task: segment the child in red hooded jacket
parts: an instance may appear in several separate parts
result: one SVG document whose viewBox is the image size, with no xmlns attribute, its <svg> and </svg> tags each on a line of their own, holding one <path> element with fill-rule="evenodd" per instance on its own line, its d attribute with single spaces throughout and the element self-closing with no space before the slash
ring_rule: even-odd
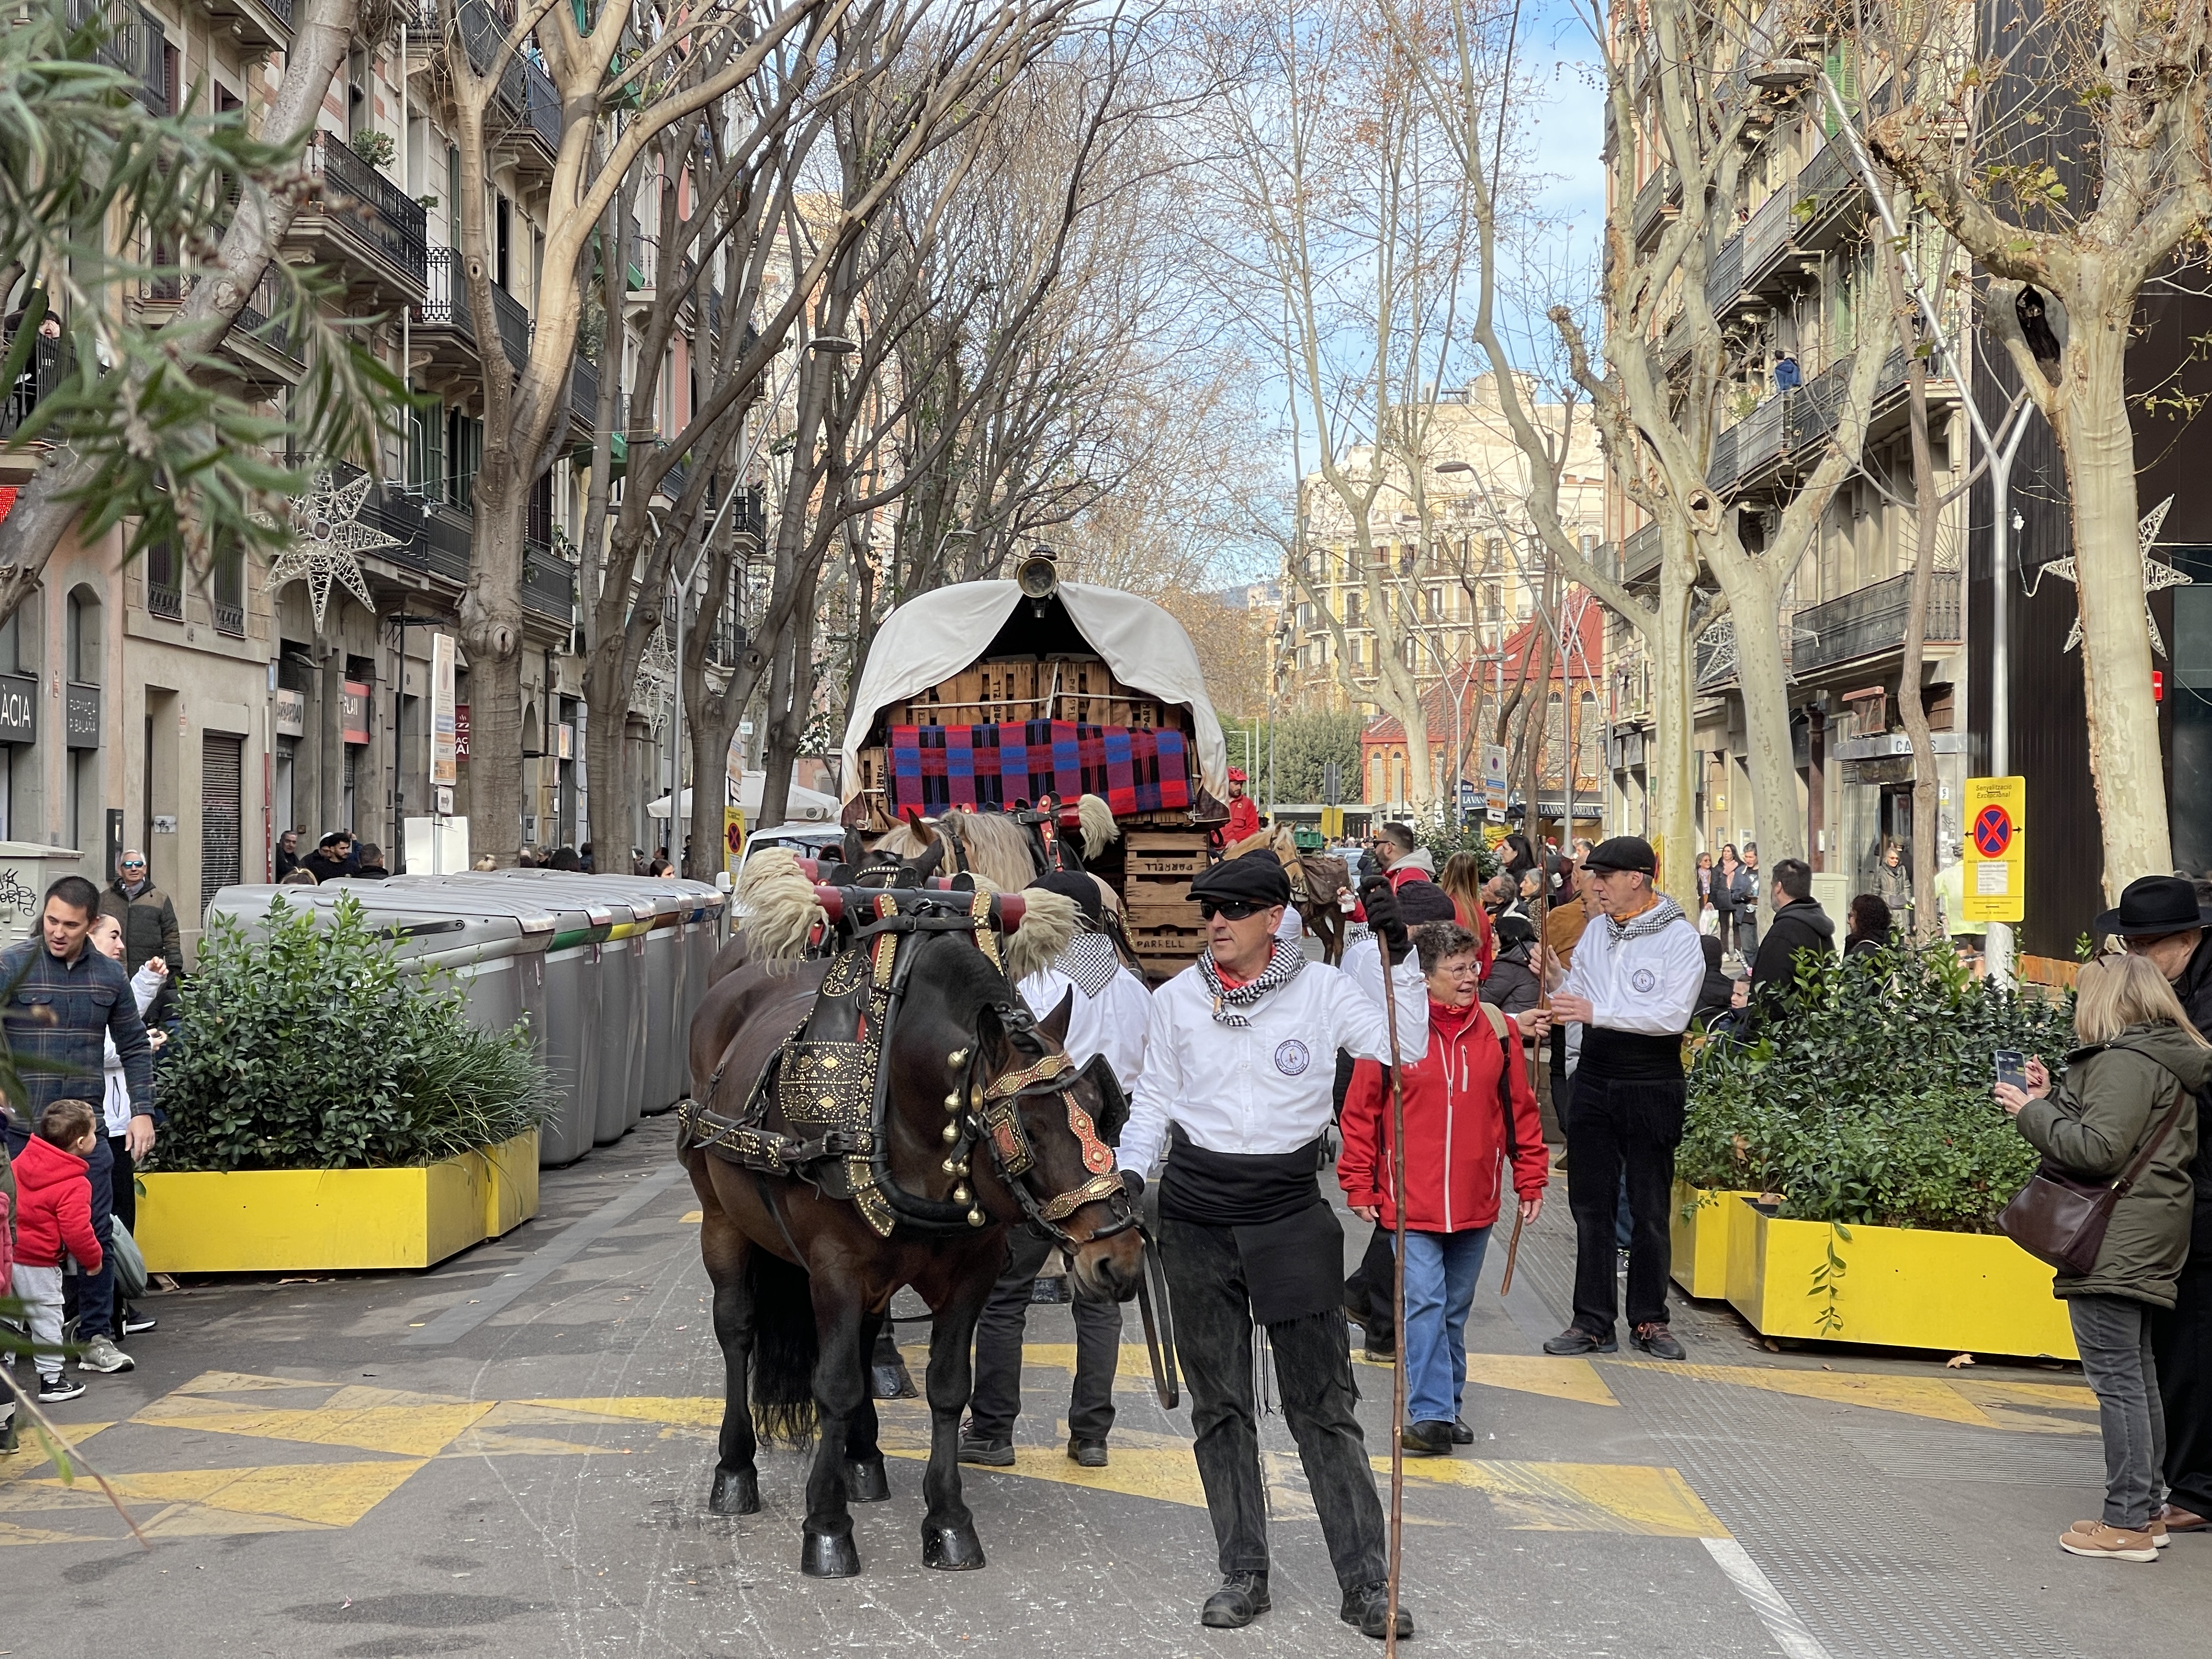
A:
<svg viewBox="0 0 2212 1659">
<path fill-rule="evenodd" d="M 1413 936 L 1428 982 L 1430 1040 L 1425 1054 L 1401 1072 L 1405 1103 L 1407 1215 L 1401 1223 L 1393 1203 L 1388 1083 L 1379 1064 L 1359 1060 L 1345 1101 L 1338 1178 L 1355 1213 L 1395 1231 L 1406 1255 L 1405 1328 L 1399 1333 L 1407 1373 L 1407 1421 L 1400 1430 L 1404 1449 L 1418 1456 L 1446 1455 L 1474 1437 L 1459 1414 L 1465 1379 L 1465 1328 L 1491 1229 L 1499 1218 L 1501 1170 L 1509 1166 L 1522 1217 L 1533 1221 L 1540 1210 L 1550 1169 L 1538 1111 L 1515 1023 L 1477 1000 L 1480 969 L 1477 939 L 1468 929 L 1442 921 L 1418 928 Z"/>
<path fill-rule="evenodd" d="M 87 1162 L 98 1136 L 94 1108 L 88 1102 L 64 1099 L 50 1103 L 39 1119 L 37 1131 L 13 1161 L 17 1194 L 16 1259 L 12 1275 L 13 1295 L 24 1304 L 33 1341 L 41 1349 L 58 1350 L 63 1336 L 63 1265 L 72 1255 L 85 1273 L 97 1273 L 104 1259 L 90 1217 L 91 1192 Z M 41 1402 L 65 1401 L 84 1393 L 84 1383 L 67 1378 L 58 1351 L 36 1353 Z"/>
</svg>

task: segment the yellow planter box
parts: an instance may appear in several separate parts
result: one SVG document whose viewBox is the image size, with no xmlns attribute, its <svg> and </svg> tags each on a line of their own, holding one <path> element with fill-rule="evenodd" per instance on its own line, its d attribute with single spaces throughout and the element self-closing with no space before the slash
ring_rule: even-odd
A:
<svg viewBox="0 0 2212 1659">
<path fill-rule="evenodd" d="M 2051 1296 L 2053 1271 L 2002 1236 L 1860 1225 L 1848 1227 L 1848 1240 L 1826 1223 L 1773 1218 L 1740 1196 L 1725 1200 L 1740 1211 L 1728 1240 L 1727 1298 L 1763 1334 L 1942 1351 L 2078 1358 L 2064 1305 Z M 1831 1243 L 1844 1271 L 1832 1278 L 1833 1297 L 1814 1276 L 1827 1261 Z"/>
<path fill-rule="evenodd" d="M 499 1237 L 538 1212 L 539 1133 L 535 1128 L 508 1141 L 481 1148 L 472 1155 L 482 1161 L 486 1176 L 484 1222 L 486 1237 Z"/>
<path fill-rule="evenodd" d="M 137 1237 L 150 1270 L 163 1272 L 292 1272 L 427 1267 L 515 1224 L 537 1211 L 537 1136 L 535 1131 L 500 1146 L 472 1151 L 426 1167 L 283 1171 L 149 1172 L 139 1202 Z"/>
<path fill-rule="evenodd" d="M 1671 1276 L 1690 1297 L 1717 1299 L 1727 1296 L 1727 1272 L 1730 1240 L 1747 1210 L 1737 1200 L 1755 1195 L 1735 1191 L 1706 1191 L 1679 1182 L 1674 1186 L 1669 1216 L 1671 1239 Z"/>
</svg>

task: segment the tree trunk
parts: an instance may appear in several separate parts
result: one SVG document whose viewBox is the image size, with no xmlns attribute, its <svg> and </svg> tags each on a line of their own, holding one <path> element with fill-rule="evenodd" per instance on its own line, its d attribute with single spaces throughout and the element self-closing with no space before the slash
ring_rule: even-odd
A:
<svg viewBox="0 0 2212 1659">
<path fill-rule="evenodd" d="M 1658 886 L 1672 891 L 1680 902 L 1685 891 L 1693 898 L 1696 842 L 1692 769 L 1692 653 L 1688 643 L 1692 562 L 1686 524 L 1662 525 L 1662 551 L 1657 608 L 1650 636 L 1654 679 L 1651 734 L 1646 748 L 1646 787 L 1660 864 Z"/>
<path fill-rule="evenodd" d="M 525 491 L 499 490 L 505 501 L 487 501 L 480 493 L 475 503 L 477 568 L 460 608 L 460 631 L 469 657 L 471 697 L 471 793 L 472 841 L 503 866 L 514 863 L 520 844 L 524 798 L 523 787 L 521 662 L 525 632 L 519 599 Z M 513 573 L 502 581 L 494 573 Z"/>
<path fill-rule="evenodd" d="M 1748 567 L 1738 580 L 1732 600 L 1739 685 L 1743 703 L 1747 763 L 1753 790 L 1756 836 L 1767 869 L 1784 858 L 1803 860 L 1806 848 L 1805 823 L 1797 806 L 1787 671 L 1780 632 L 1778 584 L 1764 562 L 1747 562 Z"/>
<path fill-rule="evenodd" d="M 2121 888 L 2141 875 L 2170 873 L 2172 861 L 2158 712 L 2151 690 L 2152 656 L 2148 635 L 2133 437 L 2125 398 L 2125 360 L 2130 306 L 2123 302 L 2116 317 L 2106 319 L 2087 305 L 2069 310 L 2074 323 L 2067 345 L 2069 393 L 2056 429 L 2068 466 L 2092 771 L 2103 840 L 2103 884 L 2108 902 L 2116 902 Z"/>
</svg>

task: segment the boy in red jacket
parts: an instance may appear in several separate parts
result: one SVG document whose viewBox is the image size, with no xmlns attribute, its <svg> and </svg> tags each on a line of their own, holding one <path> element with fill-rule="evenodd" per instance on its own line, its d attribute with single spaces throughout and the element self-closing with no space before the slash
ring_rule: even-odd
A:
<svg viewBox="0 0 2212 1659">
<path fill-rule="evenodd" d="M 17 1250 L 11 1281 L 15 1297 L 25 1305 L 33 1341 L 40 1350 L 34 1357 L 40 1373 L 39 1400 L 48 1404 L 74 1399 L 86 1391 L 83 1382 L 69 1379 L 62 1369 L 63 1273 L 64 1260 L 73 1255 L 83 1273 L 97 1273 L 104 1259 L 90 1217 L 91 1192 L 87 1162 L 99 1135 L 94 1109 L 87 1102 L 64 1099 L 49 1103 L 39 1118 L 37 1131 L 13 1161 L 17 1193 Z"/>
<path fill-rule="evenodd" d="M 1513 1023 L 1476 999 L 1480 973 L 1478 940 L 1462 926 L 1437 921 L 1413 935 L 1427 981 L 1431 1040 L 1423 1059 L 1404 1069 L 1407 1215 L 1401 1225 L 1392 1200 L 1389 1091 L 1382 1066 L 1370 1060 L 1358 1062 L 1344 1107 L 1339 1177 L 1354 1213 L 1395 1231 L 1406 1259 L 1405 1328 L 1400 1334 L 1407 1367 L 1408 1422 L 1401 1429 L 1403 1449 L 1416 1455 L 1446 1455 L 1474 1437 L 1459 1413 L 1465 1378 L 1465 1328 L 1491 1229 L 1499 1217 L 1500 1168 L 1510 1161 L 1522 1218 L 1533 1222 L 1540 1212 L 1550 1169 L 1537 1106 Z"/>
</svg>

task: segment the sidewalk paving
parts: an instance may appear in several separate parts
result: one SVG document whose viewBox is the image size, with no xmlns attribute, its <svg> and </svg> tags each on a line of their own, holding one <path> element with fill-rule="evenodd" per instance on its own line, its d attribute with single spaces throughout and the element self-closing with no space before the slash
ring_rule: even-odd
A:
<svg viewBox="0 0 2212 1659">
<path fill-rule="evenodd" d="M 1158 1407 L 1133 1315 L 1127 1322 L 1110 1468 L 1080 1471 L 1062 1453 L 1073 1331 L 1066 1308 L 1035 1308 L 1016 1468 L 963 1471 L 990 1565 L 976 1575 L 933 1574 L 919 1565 L 920 1478 L 927 1420 L 918 1402 L 885 1402 L 893 1500 L 857 1511 L 861 1578 L 808 1581 L 796 1571 L 804 1459 L 783 1451 L 763 1460 L 763 1514 L 726 1520 L 703 1512 L 722 1384 L 688 1182 L 668 1180 L 665 1120 L 544 1180 L 541 1218 L 435 1271 L 295 1283 L 224 1281 L 153 1299 L 161 1328 L 131 1343 L 139 1365 L 53 1413 L 119 1486 L 153 1549 L 141 1550 L 95 1488 L 63 1486 L 34 1452 L 0 1461 L 0 1648 L 51 1659 L 109 1654 L 123 1638 L 140 1655 L 720 1654 L 745 1647 L 1015 1654 L 1363 1653 L 1371 1646 L 1344 1626 L 1293 1446 L 1279 1415 L 1263 1425 L 1276 1556 L 1273 1611 L 1249 1633 L 1201 1632 L 1195 1608 L 1214 1581 L 1212 1543 L 1188 1446 L 1188 1412 Z M 2155 1569 L 2075 1561 L 2056 1550 L 2057 1532 L 2096 1509 L 2101 1472 L 2093 1403 L 2074 1368 L 1983 1364 L 1968 1372 L 1848 1349 L 1770 1352 L 1723 1307 L 1679 1313 L 1691 1363 L 1544 1358 L 1538 1344 L 1563 1324 L 1573 1237 L 1560 1187 L 1523 1243 L 1514 1295 L 1498 1297 L 1495 1253 L 1471 1318 L 1468 1417 L 1478 1440 L 1452 1459 L 1407 1461 L 1407 1595 L 1425 1648 L 1459 1655 L 2062 1656 L 2193 1647 L 2212 1608 L 2212 1538 L 2181 1537 Z M 1363 1418 L 1386 1472 L 1389 1370 L 1362 1364 Z"/>
</svg>

